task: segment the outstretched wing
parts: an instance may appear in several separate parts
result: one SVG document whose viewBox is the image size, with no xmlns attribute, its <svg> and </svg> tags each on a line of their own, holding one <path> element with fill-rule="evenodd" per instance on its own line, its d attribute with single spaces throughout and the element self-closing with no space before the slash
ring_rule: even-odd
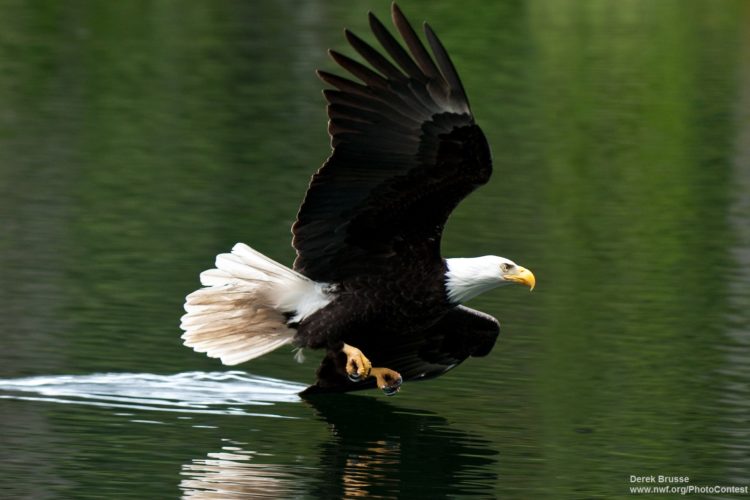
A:
<svg viewBox="0 0 750 500">
<path fill-rule="evenodd" d="M 400 373 L 404 381 L 429 379 L 442 375 L 462 362 L 468 357 L 481 357 L 487 355 L 493 347 L 499 334 L 500 328 L 496 319 L 489 315 L 464 306 L 458 306 L 451 310 L 432 326 L 418 333 L 396 337 L 385 338 L 372 335 L 355 339 L 346 339 L 361 350 L 370 360 L 373 366 L 390 368 Z M 317 383 L 307 389 L 303 393 L 334 392 L 343 392 L 371 388 L 376 384 L 372 379 L 356 383 L 349 380 L 345 373 L 346 357 L 340 352 L 330 352 L 320 365 Z"/>
<path fill-rule="evenodd" d="M 430 27 L 425 23 L 424 32 L 435 59 L 428 52 L 396 4 L 392 8 L 393 22 L 407 45 L 408 53 L 374 15 L 369 15 L 371 30 L 394 63 L 348 30 L 345 36 L 371 68 L 332 50 L 331 57 L 361 83 L 320 71 L 319 76 L 335 88 L 323 91 L 328 102 L 329 129 L 333 153 L 313 177 L 293 227 L 293 245 L 298 252 L 294 268 L 316 281 L 338 281 L 350 275 L 385 268 L 393 257 L 408 262 L 409 255 L 438 259 L 443 227 L 450 213 L 465 196 L 489 179 L 491 172 L 491 153 L 483 133 L 475 123 L 462 84 L 448 55 Z"/>
</svg>

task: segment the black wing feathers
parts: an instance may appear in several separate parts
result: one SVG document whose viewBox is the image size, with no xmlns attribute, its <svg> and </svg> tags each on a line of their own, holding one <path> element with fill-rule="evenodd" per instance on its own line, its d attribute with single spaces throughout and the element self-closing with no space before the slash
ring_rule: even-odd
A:
<svg viewBox="0 0 750 500">
<path fill-rule="evenodd" d="M 395 62 L 413 79 L 421 83 L 427 82 L 425 76 L 409 55 L 387 29 L 374 14 L 370 13 L 369 18 L 371 29 L 378 40 Z"/>
<path fill-rule="evenodd" d="M 401 82 L 406 80 L 405 75 L 389 61 L 371 46 L 353 33 L 347 29 L 345 33 L 347 40 L 358 53 L 378 71 L 391 80 Z"/>
<path fill-rule="evenodd" d="M 360 63 L 348 57 L 333 50 L 329 50 L 329 54 L 338 64 L 368 85 L 375 88 L 387 88 L 388 84 L 388 80 Z"/>
<path fill-rule="evenodd" d="M 469 102 L 461 81 L 455 68 L 444 47 L 435 34 L 429 25 L 425 22 L 424 27 L 426 36 L 442 73 L 446 79 L 449 89 L 456 94 L 453 98 L 464 102 L 468 105 Z"/>
<path fill-rule="evenodd" d="M 328 103 L 329 130 L 333 152 L 321 169 L 314 175 L 293 227 L 293 244 L 298 253 L 294 268 L 317 281 L 337 282 L 359 273 L 376 273 L 406 265 L 418 258 L 440 260 L 439 247 L 443 227 L 451 211 L 471 191 L 488 180 L 491 172 L 489 147 L 479 127 L 475 125 L 462 84 L 446 52 L 430 28 L 425 25 L 425 35 L 435 60 L 396 5 L 392 9 L 393 20 L 407 47 L 403 48 L 376 17 L 370 13 L 370 27 L 390 59 L 347 29 L 346 38 L 368 66 L 336 51 L 330 51 L 331 57 L 358 82 L 323 71 L 318 72 L 321 79 L 335 88 L 323 92 Z"/>
<path fill-rule="evenodd" d="M 419 38 L 398 6 L 394 4 L 392 10 L 392 18 L 395 25 L 406 43 L 411 53 L 414 57 L 423 74 L 427 77 L 427 82 L 442 82 L 443 78 L 432 60 L 431 56 L 427 52 Z"/>
</svg>

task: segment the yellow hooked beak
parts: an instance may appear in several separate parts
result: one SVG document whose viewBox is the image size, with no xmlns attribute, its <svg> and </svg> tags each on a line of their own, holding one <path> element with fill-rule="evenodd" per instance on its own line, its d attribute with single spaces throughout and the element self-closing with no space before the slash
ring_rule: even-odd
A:
<svg viewBox="0 0 750 500">
<path fill-rule="evenodd" d="M 525 268 L 520 266 L 516 266 L 514 274 L 508 274 L 504 276 L 505 280 L 529 286 L 531 292 L 535 286 L 535 277 L 532 272 Z"/>
</svg>

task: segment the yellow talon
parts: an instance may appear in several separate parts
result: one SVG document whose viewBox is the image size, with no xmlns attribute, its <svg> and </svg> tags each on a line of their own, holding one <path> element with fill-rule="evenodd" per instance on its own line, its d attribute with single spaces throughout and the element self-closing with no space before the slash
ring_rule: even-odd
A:
<svg viewBox="0 0 750 500">
<path fill-rule="evenodd" d="M 375 377 L 377 385 L 387 395 L 393 395 L 398 392 L 402 383 L 402 376 L 397 372 L 387 368 L 381 368 L 377 367 L 371 369 L 370 376 Z"/>
<path fill-rule="evenodd" d="M 341 351 L 347 356 L 346 370 L 348 377 L 353 381 L 363 380 L 369 377 L 371 372 L 372 367 L 371 363 L 360 350 L 345 343 Z"/>
<path fill-rule="evenodd" d="M 359 382 L 373 376 L 376 380 L 377 387 L 384 391 L 386 395 L 394 395 L 399 391 L 402 381 L 401 375 L 396 371 L 386 368 L 373 368 L 368 358 L 358 349 L 345 343 L 341 350 L 347 357 L 346 368 L 346 372 L 349 379 L 354 382 Z"/>
</svg>

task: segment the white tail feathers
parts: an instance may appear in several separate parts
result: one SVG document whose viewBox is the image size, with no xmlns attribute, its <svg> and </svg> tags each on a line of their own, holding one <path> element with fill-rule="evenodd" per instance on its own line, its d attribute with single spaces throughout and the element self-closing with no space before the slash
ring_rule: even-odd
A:
<svg viewBox="0 0 750 500">
<path fill-rule="evenodd" d="M 237 243 L 230 254 L 219 254 L 216 259 L 216 269 L 205 270 L 199 277 L 205 287 L 188 295 L 184 306 L 186 313 L 182 318 L 183 339 L 185 345 L 199 352 L 205 352 L 209 357 L 220 358 L 225 365 L 233 365 L 259 357 L 281 346 L 292 342 L 296 330 L 287 326 L 287 315 L 292 315 L 291 321 L 300 321 L 310 314 L 329 303 L 331 299 L 327 286 L 313 281 L 241 243 Z"/>
</svg>

